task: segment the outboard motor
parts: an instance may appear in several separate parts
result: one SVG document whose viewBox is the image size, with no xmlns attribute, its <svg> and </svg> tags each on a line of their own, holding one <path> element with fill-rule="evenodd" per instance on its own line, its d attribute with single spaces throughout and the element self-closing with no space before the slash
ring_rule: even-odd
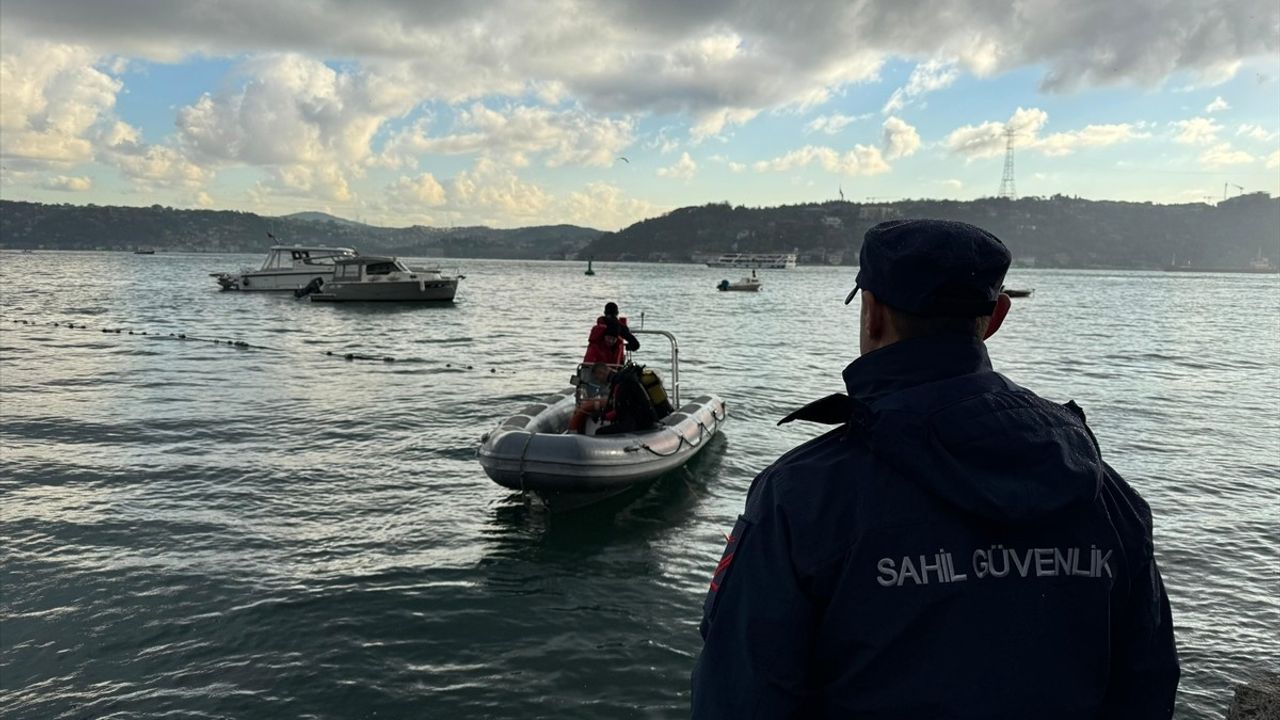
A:
<svg viewBox="0 0 1280 720">
<path fill-rule="evenodd" d="M 324 280 L 320 277 L 315 277 L 307 285 L 294 291 L 295 298 L 302 298 L 312 293 L 319 291 L 324 284 Z"/>
<path fill-rule="evenodd" d="M 721 291 L 727 291 L 730 285 L 730 281 L 727 279 L 722 279 L 722 281 L 717 285 L 717 289 Z"/>
</svg>

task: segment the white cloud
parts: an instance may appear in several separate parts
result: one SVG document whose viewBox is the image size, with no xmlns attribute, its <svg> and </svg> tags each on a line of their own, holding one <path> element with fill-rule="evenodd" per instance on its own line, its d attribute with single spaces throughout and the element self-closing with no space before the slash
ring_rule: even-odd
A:
<svg viewBox="0 0 1280 720">
<path fill-rule="evenodd" d="M 874 175 L 886 172 L 890 169 L 878 148 L 855 144 L 854 149 L 842 154 L 831 148 L 810 145 L 791 151 L 784 155 L 767 161 L 759 161 L 753 164 L 753 169 L 757 172 L 784 172 L 807 166 L 816 162 L 826 171 L 843 175 Z"/>
<path fill-rule="evenodd" d="M 618 186 L 601 182 L 589 183 L 582 191 L 573 191 L 559 203 L 555 214 L 556 222 L 566 222 L 605 229 L 616 229 L 659 214 L 667 209 L 639 199 L 625 197 Z"/>
<path fill-rule="evenodd" d="M 92 187 L 92 182 L 89 177 L 81 176 L 69 176 L 60 175 L 47 179 L 41 186 L 46 189 L 59 191 L 76 192 L 89 191 Z"/>
<path fill-rule="evenodd" d="M 1280 168 L 1280 149 L 1271 153 L 1267 158 L 1265 162 L 1265 167 L 1268 169 L 1273 169 Z"/>
<path fill-rule="evenodd" d="M 963 188 L 963 182 L 957 179 L 947 179 L 942 181 L 941 180 L 941 184 L 950 189 L 955 190 L 959 190 Z"/>
<path fill-rule="evenodd" d="M 525 224 L 532 220 L 539 220 L 553 204 L 555 198 L 538 185 L 522 180 L 511 170 L 486 157 L 480 157 L 471 169 L 460 173 L 450 181 L 448 188 L 449 209 L 468 211 L 483 222 L 500 225 Z"/>
<path fill-rule="evenodd" d="M 972 159 L 997 156 L 1004 152 L 1006 143 L 1005 130 L 1014 130 L 1016 145 L 1021 146 L 1026 138 L 1034 139 L 1039 131 L 1048 122 L 1048 114 L 1036 108 L 1026 109 L 1019 107 L 1007 122 L 989 121 L 977 126 L 967 125 L 952 131 L 943 141 L 944 146 L 954 153 Z"/>
<path fill-rule="evenodd" d="M 819 0 L 802 8 L 729 0 L 712 3 L 646 3 L 635 0 L 577 0 L 518 6 L 455 2 L 406 3 L 401 0 L 368 0 L 362 3 L 258 2 L 254 0 L 208 0 L 198 3 L 90 3 L 74 0 L 9 0 L 0 6 L 0 26 L 13 37 L 57 37 L 113 55 L 173 61 L 189 56 L 238 57 L 281 51 L 318 58 L 344 58 L 371 74 L 367 87 L 386 98 L 440 99 L 452 103 L 483 97 L 535 97 L 554 105 L 571 98 L 593 112 L 681 114 L 694 118 L 702 138 L 764 110 L 821 103 L 845 86 L 873 79 L 886 58 L 936 58 L 917 67 L 919 89 L 946 82 L 958 68 L 985 76 L 1021 68 L 1044 68 L 1043 89 L 1065 92 L 1081 86 L 1128 84 L 1153 87 L 1172 76 L 1188 74 L 1207 85 L 1235 75 L 1245 59 L 1273 57 L 1280 14 L 1274 3 L 1244 0 L 1209 3 L 1170 3 L 1165 0 L 1028 0 L 1009 6 L 978 0 L 919 0 L 872 4 Z"/>
<path fill-rule="evenodd" d="M 811 132 L 822 132 L 831 135 L 837 134 L 850 124 L 859 120 L 867 117 L 867 115 L 855 116 L 845 115 L 838 113 L 834 113 L 829 115 L 820 116 L 812 120 L 806 125 L 806 129 Z"/>
<path fill-rule="evenodd" d="M 917 65 L 910 76 L 906 85 L 895 90 L 882 109 L 883 114 L 888 115 L 899 111 L 922 95 L 950 86 L 959 76 L 959 69 L 954 61 L 943 61 L 934 59 Z"/>
<path fill-rule="evenodd" d="M 122 87 L 121 82 L 95 67 L 98 55 L 85 46 L 6 38 L 0 60 L 0 85 L 3 95 L 0 105 L 0 157 L 33 167 L 68 166 L 91 160 L 95 153 L 90 130 L 106 120 Z"/>
<path fill-rule="evenodd" d="M 608 229 L 620 227 L 657 214 L 668 209 L 637 198 L 626 197 L 617 185 L 601 182 L 588 183 L 582 189 L 556 195 L 537 184 L 520 178 L 512 169 L 486 157 L 479 157 L 471 168 L 442 183 L 429 174 L 401 178 L 386 189 L 385 201 L 372 203 L 372 207 L 395 216 L 429 224 L 437 217 L 460 218 L 497 227 L 525 226 L 534 224 L 571 223 Z M 422 212 L 428 207 L 432 208 L 432 215 Z"/>
<path fill-rule="evenodd" d="M 255 185 L 251 192 L 259 205 L 269 205 L 271 196 L 281 196 L 330 202 L 347 203 L 356 199 L 351 189 L 346 172 L 336 162 L 314 162 L 265 167 L 267 177 Z"/>
<path fill-rule="evenodd" d="M 101 146 L 100 159 L 116 167 L 137 186 L 144 189 L 169 188 L 199 189 L 212 178 L 212 170 L 194 162 L 178 149 L 163 145 L 149 145 L 140 141 L 141 133 L 135 128 L 118 120 L 102 132 L 99 139 Z"/>
<path fill-rule="evenodd" d="M 1048 124 L 1048 114 L 1041 110 L 1019 108 L 1007 122 L 987 122 L 977 126 L 964 126 L 953 131 L 944 139 L 943 145 L 953 153 L 971 159 L 1000 156 L 1006 149 L 1006 130 L 1013 130 L 1016 151 L 1035 151 L 1050 157 L 1068 155 L 1082 148 L 1103 147 L 1150 137 L 1143 123 L 1131 123 L 1088 125 L 1081 129 L 1055 133 L 1042 137 L 1039 132 Z"/>
<path fill-rule="evenodd" d="M 1195 81 L 1187 87 L 1188 91 L 1192 91 L 1220 85 L 1235 77 L 1243 63 L 1236 58 L 1218 60 L 1194 69 Z"/>
<path fill-rule="evenodd" d="M 1224 100 L 1221 96 L 1218 96 L 1205 107 L 1204 112 L 1208 113 L 1212 113 L 1229 109 L 1231 107 L 1228 102 Z"/>
<path fill-rule="evenodd" d="M 446 202 L 446 194 L 444 188 L 431 173 L 423 173 L 416 177 L 401 176 L 396 182 L 388 186 L 386 190 L 387 197 L 393 204 L 403 207 L 430 206 L 440 206 Z"/>
<path fill-rule="evenodd" d="M 1263 142 L 1271 141 L 1280 138 L 1280 132 L 1269 132 L 1259 125 L 1253 124 L 1242 124 L 1237 128 L 1236 136 L 1244 136 L 1250 139 Z"/>
<path fill-rule="evenodd" d="M 533 94 L 543 103 L 549 105 L 557 105 L 564 101 L 569 95 L 568 89 L 563 82 L 556 80 L 543 82 L 541 81 L 531 81 Z"/>
<path fill-rule="evenodd" d="M 1204 150 L 1200 156 L 1200 162 L 1205 166 L 1211 168 L 1220 168 L 1235 165 L 1246 164 L 1254 162 L 1256 158 L 1244 151 L 1233 149 L 1229 143 L 1221 143 Z"/>
<path fill-rule="evenodd" d="M 688 181 L 692 179 L 698 167 L 696 162 L 692 160 L 688 152 L 684 152 L 678 161 L 671 166 L 660 168 L 656 171 L 658 176 Z"/>
<path fill-rule="evenodd" d="M 1102 147 L 1151 137 L 1150 133 L 1142 131 L 1139 124 L 1122 123 L 1113 124 L 1089 125 L 1080 130 L 1052 134 L 1031 144 L 1030 148 L 1039 151 L 1048 156 L 1060 156 L 1070 154 L 1081 147 Z"/>
<path fill-rule="evenodd" d="M 416 176 L 401 176 L 394 182 L 385 187 L 381 200 L 374 200 L 366 204 L 369 210 L 398 218 L 400 222 L 410 222 L 429 225 L 435 223 L 438 216 L 431 211 L 442 208 L 447 204 L 448 197 L 444 187 L 431 173 L 422 173 Z"/>
<path fill-rule="evenodd" d="M 297 54 L 274 54 L 250 59 L 237 70 L 244 79 L 243 86 L 231 92 L 203 95 L 195 104 L 179 109 L 177 122 L 181 141 L 194 155 L 217 161 L 241 162 L 252 165 L 287 165 L 329 162 L 360 165 L 369 159 L 371 138 L 388 118 L 409 111 L 417 99 L 407 96 L 372 74 L 356 70 L 336 70 L 323 63 Z"/>
<path fill-rule="evenodd" d="M 746 171 L 747 167 L 745 164 L 737 162 L 731 161 L 728 164 L 728 168 L 735 173 L 741 173 Z"/>
<path fill-rule="evenodd" d="M 483 154 L 521 162 L 527 154 L 541 155 L 547 167 L 574 165 L 605 167 L 612 165 L 616 158 L 633 140 L 633 120 L 596 117 L 577 109 L 560 111 L 540 107 L 518 106 L 498 111 L 475 102 L 472 106 L 459 112 L 456 123 L 459 133 L 433 137 L 428 134 L 428 121 L 420 121 L 396 136 L 384 152 L 385 157 L 396 158 L 388 164 L 403 165 L 405 156 L 416 154 Z"/>
<path fill-rule="evenodd" d="M 178 140 L 184 155 L 204 169 L 241 164 L 264 169 L 267 177 L 252 190 L 259 203 L 272 194 L 346 203 L 355 199 L 350 183 L 364 176 L 365 168 L 375 162 L 371 145 L 375 133 L 391 118 L 407 113 L 419 99 L 392 76 L 351 68 L 334 69 L 319 61 L 293 53 L 276 53 L 248 59 L 235 70 L 240 83 L 228 84 L 229 90 L 204 94 L 193 104 L 179 109 L 177 116 Z"/>
<path fill-rule="evenodd" d="M 882 141 L 885 157 L 889 160 L 893 160 L 914 154 L 921 147 L 921 141 L 917 129 L 896 117 L 889 117 L 883 124 L 883 134 Z"/>
<path fill-rule="evenodd" d="M 727 126 L 746 124 L 753 119 L 760 113 L 760 109 L 733 107 L 728 107 L 700 113 L 696 116 L 695 121 L 690 130 L 690 135 L 694 142 L 700 142 L 707 138 L 721 134 Z"/>
<path fill-rule="evenodd" d="M 1183 144 L 1208 145 L 1217 142 L 1217 134 L 1224 128 L 1210 118 L 1196 117 L 1187 120 L 1170 122 L 1170 126 L 1177 128 L 1178 132 L 1174 138 L 1175 142 Z"/>
<path fill-rule="evenodd" d="M 964 74 L 988 76 L 1022 68 L 1042 74 L 1044 91 L 1063 92 L 1091 86 L 1221 82 L 1279 51 L 1280 6 L 1255 0 L 1229 0 L 1219 3 L 1169 3 L 1165 0 L 1026 0 L 999 7 L 983 0 L 915 0 L 871 4 L 823 0 L 802 7 L 728 0 L 707 3 L 643 3 L 638 0 L 573 0 L 520 6 L 392 0 L 327 3 L 305 1 L 203 0 L 199 3 L 119 3 L 76 0 L 5 0 L 1 4 L 0 146 L 6 182 L 39 165 L 23 182 L 31 186 L 52 175 L 101 177 L 78 165 L 94 161 L 111 164 L 139 185 L 182 187 L 190 195 L 225 167 L 259 168 L 263 179 L 253 192 L 335 202 L 360 202 L 359 194 L 427 168 L 411 145 L 387 146 L 388 126 L 415 120 L 426 104 L 464 109 L 457 125 L 422 124 L 418 138 L 445 150 L 491 159 L 505 174 L 486 179 L 527 199 L 540 189 L 515 175 L 524 164 L 606 166 L 633 138 L 640 119 L 657 119 L 674 129 L 652 148 L 676 158 L 675 128 L 688 128 L 692 142 L 722 136 L 770 111 L 811 107 L 835 97 L 855 97 L 850 86 L 875 80 L 891 58 L 917 63 L 885 110 L 917 105 Z M 172 61 L 236 61 L 236 71 L 178 112 L 175 138 L 147 137 L 116 119 L 115 104 L 128 82 L 140 106 L 148 59 Z M 1146 137 L 1139 124 L 1091 125 L 1046 135 L 1047 118 L 1027 109 L 1017 148 L 1053 155 Z M 959 127 L 943 145 L 966 157 L 999 156 L 1010 120 Z M 811 150 L 809 162 L 861 173 L 886 170 L 895 152 L 888 144 L 875 151 Z M 849 128 L 848 116 L 824 110 L 808 129 L 833 135 Z M 1215 148 L 1230 130 L 1192 130 L 1197 152 Z M 399 171 L 361 183 L 376 164 Z M 1238 140 L 1259 157 L 1274 149 Z M 1253 130 L 1238 136 L 1267 143 Z"/>
<path fill-rule="evenodd" d="M 679 142 L 670 135 L 675 131 L 675 127 L 667 126 L 659 129 L 644 145 L 645 148 L 651 150 L 658 150 L 660 154 L 667 154 L 679 148 Z"/>
</svg>

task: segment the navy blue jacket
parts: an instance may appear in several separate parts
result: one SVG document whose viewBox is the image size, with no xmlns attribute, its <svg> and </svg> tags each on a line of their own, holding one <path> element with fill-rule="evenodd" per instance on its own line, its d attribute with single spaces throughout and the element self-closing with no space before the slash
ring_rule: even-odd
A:
<svg viewBox="0 0 1280 720">
<path fill-rule="evenodd" d="M 704 647 L 693 674 L 692 702 L 694 718 L 1040 718 L 1170 718 L 1179 674 L 1168 601 L 1153 555 L 1150 510 L 1140 496 L 1104 461 L 1078 407 L 1053 404 L 993 372 L 983 343 L 959 336 L 922 338 L 899 342 L 861 357 L 843 372 L 849 396 L 835 395 L 812 404 L 791 417 L 844 424 L 786 454 L 756 478 L 711 583 L 701 626 Z"/>
</svg>

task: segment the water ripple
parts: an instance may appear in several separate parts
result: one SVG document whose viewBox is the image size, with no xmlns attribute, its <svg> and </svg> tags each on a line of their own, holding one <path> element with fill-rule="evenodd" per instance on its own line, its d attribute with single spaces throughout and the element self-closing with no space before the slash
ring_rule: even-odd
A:
<svg viewBox="0 0 1280 720">
<path fill-rule="evenodd" d="M 701 603 L 707 580 L 753 476 L 780 453 L 822 430 L 774 422 L 804 402 L 842 389 L 839 372 L 856 348 L 856 309 L 841 305 L 850 270 L 808 268 L 764 275 L 765 291 L 751 298 L 713 292 L 718 273 L 690 266 L 597 265 L 598 276 L 585 282 L 578 264 L 474 261 L 453 308 L 362 308 L 314 305 L 287 297 L 217 292 L 205 272 L 253 262 L 249 257 L 67 254 L 4 257 L 0 270 L 0 510 L 3 514 L 3 700 L 4 717 L 402 717 L 637 718 L 685 716 Z M 1053 400 L 1076 399 L 1087 411 L 1108 459 L 1153 505 L 1159 559 L 1172 599 L 1184 671 L 1178 717 L 1220 717 L 1232 683 L 1280 661 L 1277 559 L 1280 554 L 1280 290 L 1275 277 L 1021 271 L 1016 281 L 1036 288 L 989 345 L 1000 370 Z M 689 466 L 610 503 L 578 513 L 552 514 L 487 481 L 474 458 L 479 436 L 503 416 L 564 386 L 596 314 L 607 300 L 680 336 L 685 395 L 709 389 L 728 398 L 731 422 Z M 644 361 L 665 369 L 667 354 L 646 337 Z M 247 350 L 195 339 L 243 340 Z M 346 352 L 396 361 L 346 361 Z"/>
</svg>

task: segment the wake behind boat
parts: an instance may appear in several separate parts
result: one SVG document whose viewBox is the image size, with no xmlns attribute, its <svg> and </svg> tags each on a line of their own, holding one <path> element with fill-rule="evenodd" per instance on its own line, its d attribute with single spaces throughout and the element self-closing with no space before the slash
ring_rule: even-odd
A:
<svg viewBox="0 0 1280 720">
<path fill-rule="evenodd" d="M 701 395 L 681 405 L 677 341 L 669 332 L 638 329 L 630 332 L 666 336 L 672 347 L 672 398 L 675 407 L 649 423 L 618 433 L 610 425 L 588 426 L 588 435 L 568 432 L 579 398 L 581 383 L 552 394 L 521 409 L 482 437 L 478 453 L 478 460 L 492 481 L 510 489 L 536 493 L 550 504 L 578 505 L 604 499 L 686 464 L 716 434 L 727 415 L 724 401 L 715 395 Z M 667 404 L 660 380 L 654 385 L 624 387 L 621 383 L 640 383 L 645 373 L 628 364 L 615 374 L 612 403 L 626 396 L 661 407 Z"/>
</svg>

